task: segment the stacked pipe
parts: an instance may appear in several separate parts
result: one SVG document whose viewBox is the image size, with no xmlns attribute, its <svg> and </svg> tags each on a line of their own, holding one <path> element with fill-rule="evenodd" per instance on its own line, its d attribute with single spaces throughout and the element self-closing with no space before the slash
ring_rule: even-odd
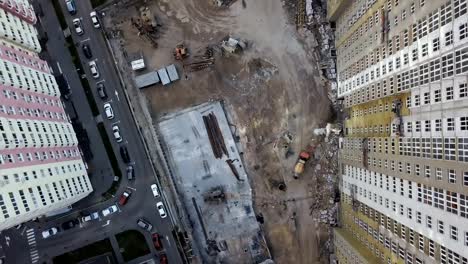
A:
<svg viewBox="0 0 468 264">
<path fill-rule="evenodd" d="M 223 154 L 226 154 L 229 158 L 229 156 L 225 143 L 224 138 L 219 127 L 217 119 L 213 112 L 212 112 L 207 115 L 203 116 L 203 120 L 205 125 L 214 156 L 219 159 L 222 158 Z"/>
</svg>

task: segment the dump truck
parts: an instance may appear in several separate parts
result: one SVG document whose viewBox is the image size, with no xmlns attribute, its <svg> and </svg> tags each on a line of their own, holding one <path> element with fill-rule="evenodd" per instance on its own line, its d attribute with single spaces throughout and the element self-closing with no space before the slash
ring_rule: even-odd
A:
<svg viewBox="0 0 468 264">
<path fill-rule="evenodd" d="M 298 179 L 301 174 L 302 174 L 304 170 L 305 164 L 310 158 L 310 154 L 308 152 L 304 151 L 302 151 L 299 155 L 299 157 L 294 168 L 294 178 L 297 179 Z"/>
<path fill-rule="evenodd" d="M 304 172 L 305 165 L 308 160 L 310 159 L 311 155 L 314 151 L 315 147 L 310 145 L 309 145 L 306 150 L 302 150 L 300 153 L 297 161 L 294 168 L 294 178 L 297 179 L 298 179 L 300 175 Z"/>
</svg>

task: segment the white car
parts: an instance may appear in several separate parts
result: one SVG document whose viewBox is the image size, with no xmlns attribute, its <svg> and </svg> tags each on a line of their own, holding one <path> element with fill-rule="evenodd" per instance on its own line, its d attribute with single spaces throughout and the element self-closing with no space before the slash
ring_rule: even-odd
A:
<svg viewBox="0 0 468 264">
<path fill-rule="evenodd" d="M 81 20 L 78 18 L 74 19 L 73 18 L 73 23 L 75 30 L 78 35 L 83 35 L 84 33 L 83 26 L 82 28 Z"/>
<path fill-rule="evenodd" d="M 156 184 L 152 184 L 151 187 L 151 189 L 153 193 L 154 197 L 158 197 L 160 196 L 159 193 L 158 188 Z"/>
<path fill-rule="evenodd" d="M 113 205 L 107 208 L 102 211 L 103 216 L 105 217 L 118 211 L 118 209 L 116 205 Z"/>
<path fill-rule="evenodd" d="M 166 213 L 162 202 L 158 202 L 156 205 L 159 213 L 161 217 L 162 218 L 166 218 L 167 214 Z"/>
<path fill-rule="evenodd" d="M 106 103 L 104 104 L 104 108 L 105 114 L 106 116 L 109 120 L 114 118 L 114 115 L 113 110 L 110 103 Z"/>
<path fill-rule="evenodd" d="M 120 134 L 120 130 L 118 126 L 117 125 L 113 125 L 112 128 L 113 133 L 114 137 L 115 138 L 117 142 L 122 142 L 122 138 Z"/>
<path fill-rule="evenodd" d="M 92 213 L 89 215 L 82 217 L 82 222 L 87 222 L 98 219 L 99 217 L 98 212 L 93 212 L 95 213 Z"/>
<path fill-rule="evenodd" d="M 49 229 L 42 232 L 42 235 L 44 239 L 54 235 L 57 234 L 58 231 L 56 227 L 53 227 Z"/>
<path fill-rule="evenodd" d="M 95 28 L 100 28 L 100 24 L 99 20 L 97 16 L 97 13 L 94 11 L 90 13 L 91 20 L 94 27 Z"/>
<path fill-rule="evenodd" d="M 89 64 L 90 70 L 92 75 L 94 79 L 98 79 L 100 75 L 99 74 L 96 63 L 95 61 L 90 61 Z"/>
</svg>

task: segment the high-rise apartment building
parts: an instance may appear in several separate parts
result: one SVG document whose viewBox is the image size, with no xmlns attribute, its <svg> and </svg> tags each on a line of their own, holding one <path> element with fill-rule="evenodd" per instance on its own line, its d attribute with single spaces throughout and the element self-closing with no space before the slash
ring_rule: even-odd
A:
<svg viewBox="0 0 468 264">
<path fill-rule="evenodd" d="M 45 214 L 66 207 L 88 195 L 92 189 L 78 146 L 78 142 L 59 97 L 59 89 L 46 62 L 39 58 L 40 45 L 34 25 L 36 18 L 31 5 L 27 0 L 0 0 L 0 230 L 2 230 Z"/>
<path fill-rule="evenodd" d="M 340 144 L 340 187 L 342 198 L 340 213 L 340 227 L 335 229 L 334 239 L 337 258 L 340 263 L 468 263 L 468 25 L 467 0 L 328 0 L 328 18 L 336 23 L 335 44 L 337 51 L 338 94 L 343 101 L 347 118 L 344 123 L 345 135 Z"/>
</svg>

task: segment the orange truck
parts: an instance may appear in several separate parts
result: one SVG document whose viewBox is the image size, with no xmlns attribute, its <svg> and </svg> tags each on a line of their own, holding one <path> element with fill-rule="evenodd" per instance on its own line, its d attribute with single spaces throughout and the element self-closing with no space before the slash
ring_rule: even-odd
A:
<svg viewBox="0 0 468 264">
<path fill-rule="evenodd" d="M 294 168 L 294 178 L 297 179 L 298 179 L 300 175 L 304 172 L 306 162 L 310 159 L 311 155 L 314 151 L 315 147 L 310 145 L 309 145 L 307 149 L 300 152 L 299 156 Z"/>
</svg>

